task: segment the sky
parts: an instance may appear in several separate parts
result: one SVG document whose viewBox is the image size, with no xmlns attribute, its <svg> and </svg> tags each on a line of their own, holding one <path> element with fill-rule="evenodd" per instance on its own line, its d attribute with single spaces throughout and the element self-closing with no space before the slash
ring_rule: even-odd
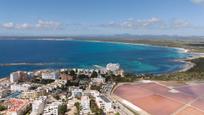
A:
<svg viewBox="0 0 204 115">
<path fill-rule="evenodd" d="M 204 36 L 204 0 L 0 0 L 0 35 L 63 35 L 67 36 L 72 35 L 106 35 L 123 34 L 125 33 L 139 35 L 173 35 L 190 36 L 194 35 L 199 36 Z"/>
</svg>

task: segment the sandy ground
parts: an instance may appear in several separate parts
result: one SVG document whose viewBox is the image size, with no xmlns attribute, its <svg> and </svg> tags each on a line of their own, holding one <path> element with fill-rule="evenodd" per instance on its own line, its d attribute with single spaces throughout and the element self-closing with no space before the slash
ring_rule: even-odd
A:
<svg viewBox="0 0 204 115">
<path fill-rule="evenodd" d="M 75 115 L 76 112 L 77 114 L 77 110 L 75 106 L 73 107 L 72 107 L 70 111 L 66 112 L 65 115 Z"/>
</svg>

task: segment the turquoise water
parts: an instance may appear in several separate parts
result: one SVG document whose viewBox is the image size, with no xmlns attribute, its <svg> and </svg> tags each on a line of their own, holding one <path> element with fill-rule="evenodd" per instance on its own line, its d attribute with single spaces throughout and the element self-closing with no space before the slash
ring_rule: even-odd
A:
<svg viewBox="0 0 204 115">
<path fill-rule="evenodd" d="M 109 43 L 95 42 L 77 41 L 71 40 L 73 41 L 37 40 L 0 40 L 0 77 L 5 77 L 11 72 L 18 70 L 29 70 L 27 71 L 33 70 L 49 68 L 57 69 L 58 68 L 71 68 L 75 67 L 86 68 L 91 68 L 95 65 L 99 65 L 104 66 L 108 63 L 120 63 L 121 67 L 127 72 L 136 73 L 162 73 L 174 71 L 180 69 L 184 63 L 174 61 L 177 59 L 186 58 L 189 54 L 182 53 L 177 50 L 173 48 L 169 48 L 159 47 L 144 45 L 133 45 L 127 44 Z M 34 65 L 23 65 L 20 63 L 31 63 Z M 3 64 L 7 64 L 7 66 L 3 66 Z"/>
</svg>

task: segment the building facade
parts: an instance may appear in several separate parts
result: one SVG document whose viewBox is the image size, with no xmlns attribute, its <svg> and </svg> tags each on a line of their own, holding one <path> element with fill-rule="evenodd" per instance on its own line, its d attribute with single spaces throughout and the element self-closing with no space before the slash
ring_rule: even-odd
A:
<svg viewBox="0 0 204 115">
<path fill-rule="evenodd" d="M 59 78 L 59 76 L 57 72 L 43 72 L 42 75 L 42 79 L 51 79 L 55 80 Z"/>
<path fill-rule="evenodd" d="M 10 82 L 12 83 L 20 81 L 25 81 L 29 79 L 29 74 L 28 76 L 27 72 L 21 71 L 16 71 L 18 72 L 14 72 L 10 74 Z"/>
<path fill-rule="evenodd" d="M 10 86 L 10 90 L 13 91 L 21 91 L 19 92 L 24 91 L 28 91 L 31 86 L 30 84 L 13 84 Z"/>
<path fill-rule="evenodd" d="M 46 96 L 40 96 L 42 97 L 38 97 L 40 98 L 38 99 L 34 101 L 33 100 L 32 106 L 32 110 L 31 115 L 41 115 L 42 114 L 45 107 L 46 102 L 47 98 Z"/>
<path fill-rule="evenodd" d="M 58 111 L 59 107 L 61 104 L 61 102 L 54 102 L 50 104 L 47 104 L 45 108 L 44 109 L 43 115 L 58 115 L 59 114 Z"/>
<path fill-rule="evenodd" d="M 104 112 L 107 113 L 113 112 L 112 105 L 112 101 L 105 96 L 103 95 L 98 96 L 96 98 L 96 102 L 99 107 L 99 108 L 103 109 Z"/>
<path fill-rule="evenodd" d="M 41 96 L 46 96 L 47 94 L 45 90 L 41 89 L 42 90 L 34 90 L 26 91 L 21 93 L 21 98 L 30 99 L 35 99 Z"/>
<path fill-rule="evenodd" d="M 87 115 L 91 112 L 90 107 L 90 100 L 88 96 L 82 96 L 81 99 L 81 107 L 82 107 L 81 111 L 82 115 Z"/>
</svg>

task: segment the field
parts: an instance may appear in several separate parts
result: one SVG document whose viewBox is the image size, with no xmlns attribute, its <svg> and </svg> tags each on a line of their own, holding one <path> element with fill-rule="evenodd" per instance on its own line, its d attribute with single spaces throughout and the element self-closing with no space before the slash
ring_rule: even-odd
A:
<svg viewBox="0 0 204 115">
<path fill-rule="evenodd" d="M 166 85 L 164 83 L 156 82 L 151 82 L 149 83 L 141 83 L 127 84 L 121 85 L 116 88 L 114 92 L 114 96 L 115 95 L 130 102 L 148 113 L 154 115 L 168 115 L 172 114 L 179 115 L 200 115 L 204 114 L 204 97 L 203 99 L 204 93 L 204 83 L 194 84 L 195 85 L 189 84 L 175 85 L 173 82 L 171 87 L 170 84 Z"/>
</svg>

